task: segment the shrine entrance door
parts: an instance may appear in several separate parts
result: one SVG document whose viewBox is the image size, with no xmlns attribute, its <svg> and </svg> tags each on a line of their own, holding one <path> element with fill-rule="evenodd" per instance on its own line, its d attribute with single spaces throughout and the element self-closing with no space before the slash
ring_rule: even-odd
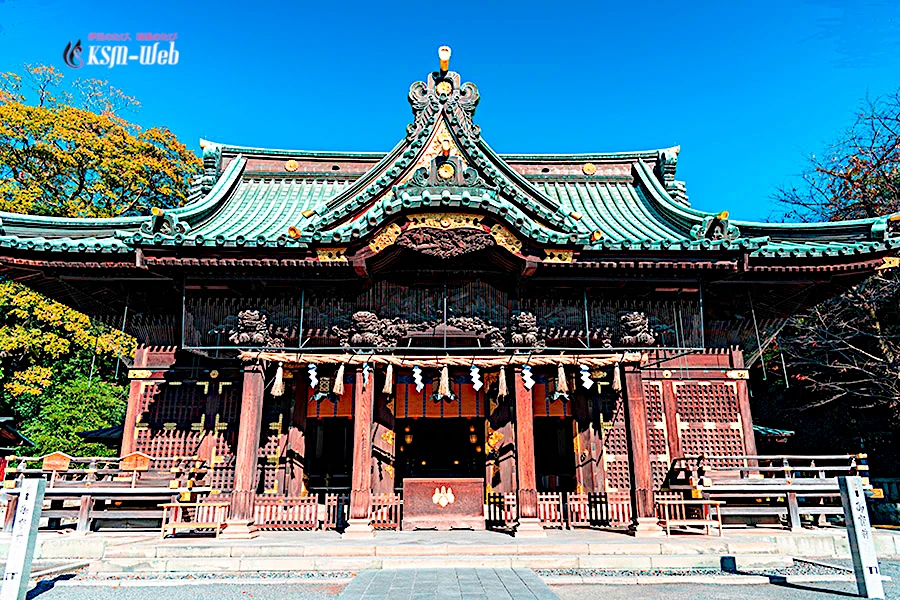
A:
<svg viewBox="0 0 900 600">
<path fill-rule="evenodd" d="M 433 477 L 456 478 L 483 478 L 485 470 L 484 446 L 485 418 L 446 418 L 398 419 L 396 429 L 397 447 L 395 488 L 402 489 L 404 478 L 429 478 Z"/>
<path fill-rule="evenodd" d="M 570 492 L 575 491 L 575 460 L 573 444 L 573 420 L 570 416 L 566 418 L 550 417 L 536 417 L 534 421 L 534 433 L 535 463 L 537 492 Z"/>
</svg>

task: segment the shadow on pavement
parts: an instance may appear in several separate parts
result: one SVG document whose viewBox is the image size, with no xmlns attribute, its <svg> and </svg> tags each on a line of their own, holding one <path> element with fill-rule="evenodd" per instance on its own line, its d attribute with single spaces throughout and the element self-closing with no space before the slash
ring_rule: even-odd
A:
<svg viewBox="0 0 900 600">
<path fill-rule="evenodd" d="M 34 588 L 33 588 L 27 593 L 26 600 L 31 600 L 52 589 L 58 581 L 63 581 L 71 579 L 75 577 L 75 573 L 66 573 L 58 576 L 52 579 L 39 581 Z"/>
</svg>

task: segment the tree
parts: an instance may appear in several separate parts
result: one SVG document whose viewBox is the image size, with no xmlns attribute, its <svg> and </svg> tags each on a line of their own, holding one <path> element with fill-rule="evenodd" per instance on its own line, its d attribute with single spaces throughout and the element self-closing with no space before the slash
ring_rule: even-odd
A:
<svg viewBox="0 0 900 600">
<path fill-rule="evenodd" d="M 22 76 L 9 72 L 0 74 L 0 210 L 60 217 L 105 217 L 141 214 L 153 206 L 170 207 L 182 204 L 202 162 L 168 131 L 160 126 L 144 129 L 123 119 L 118 113 L 137 108 L 137 101 L 100 80 L 77 80 L 67 87 L 60 72 L 52 67 L 27 65 Z M 97 453 L 107 449 L 84 444 L 73 432 L 118 424 L 124 414 L 126 387 L 115 379 L 118 359 L 133 355 L 135 339 L 99 323 L 14 281 L 0 281 L 0 414 L 13 414 L 22 430 L 37 443 L 36 454 L 59 450 L 70 453 Z"/>
<path fill-rule="evenodd" d="M 199 172 L 201 161 L 166 128 L 156 127 L 144 129 L 121 118 L 117 113 L 138 106 L 136 101 L 100 80 L 75 80 L 69 90 L 63 87 L 62 73 L 51 66 L 26 66 L 25 77 L 9 72 L 0 74 L 0 210 L 66 217 L 107 217 L 145 213 L 154 205 L 169 207 L 181 205 L 187 197 L 192 177 Z"/>
<path fill-rule="evenodd" d="M 791 319 L 780 334 L 778 350 L 783 353 L 792 387 L 775 390 L 781 398 L 778 409 L 782 417 L 818 434 L 818 440 L 837 452 L 835 435 L 840 434 L 842 449 L 856 448 L 880 431 L 890 431 L 900 424 L 900 275 L 895 270 L 880 270 L 865 282 Z M 790 217 L 802 220 L 838 220 L 871 217 L 900 211 L 900 96 L 899 92 L 874 100 L 866 101 L 853 126 L 823 154 L 810 158 L 810 168 L 803 177 L 804 186 L 779 190 L 778 198 L 787 205 Z M 818 443 L 811 435 L 809 443 Z"/>
<path fill-rule="evenodd" d="M 109 449 L 100 444 L 86 442 L 75 433 L 81 431 L 98 429 L 121 423 L 124 418 L 126 404 L 123 400 L 123 389 L 119 385 L 85 377 L 78 377 L 51 386 L 42 397 L 41 418 L 29 420 L 21 432 L 36 445 L 32 450 L 35 455 L 43 455 L 60 450 L 74 456 L 95 456 L 107 454 Z"/>
</svg>

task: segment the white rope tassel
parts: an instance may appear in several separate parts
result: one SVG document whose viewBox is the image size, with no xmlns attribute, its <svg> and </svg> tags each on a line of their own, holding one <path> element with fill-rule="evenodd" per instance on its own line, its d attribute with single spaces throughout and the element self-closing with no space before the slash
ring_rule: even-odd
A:
<svg viewBox="0 0 900 600">
<path fill-rule="evenodd" d="M 620 371 L 620 367 L 619 363 L 615 363 L 613 368 L 612 389 L 617 392 L 621 391 L 622 387 L 621 376 Z"/>
<path fill-rule="evenodd" d="M 341 396 L 344 392 L 344 379 L 345 365 L 341 363 L 337 371 L 334 384 L 332 392 L 336 395 Z"/>
<path fill-rule="evenodd" d="M 499 374 L 498 397 L 504 397 L 508 395 L 508 389 L 507 385 L 505 368 L 501 368 Z"/>
<path fill-rule="evenodd" d="M 440 397 L 447 398 L 451 395 L 449 377 L 449 370 L 447 366 L 444 366 L 442 370 L 441 370 L 439 387 L 438 390 L 438 394 Z"/>
<path fill-rule="evenodd" d="M 279 361 L 275 376 L 275 379 L 272 386 L 271 393 L 273 397 L 279 397 L 283 395 L 285 390 L 284 386 L 283 375 L 283 367 L 281 362 Z"/>
<path fill-rule="evenodd" d="M 393 393 L 393 364 L 388 364 L 385 375 L 385 381 L 382 392 L 389 395 Z"/>
<path fill-rule="evenodd" d="M 556 387 L 556 393 L 561 394 L 567 394 L 569 390 L 568 389 L 568 385 L 565 370 L 563 365 L 559 363 L 558 368 Z"/>
</svg>

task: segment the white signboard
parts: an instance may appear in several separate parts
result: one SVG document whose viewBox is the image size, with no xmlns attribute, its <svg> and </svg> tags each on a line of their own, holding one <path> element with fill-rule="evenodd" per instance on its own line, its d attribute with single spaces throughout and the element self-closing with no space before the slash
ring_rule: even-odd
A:
<svg viewBox="0 0 900 600">
<path fill-rule="evenodd" d="M 0 590 L 0 600 L 25 600 L 29 585 L 30 575 L 46 482 L 43 478 L 23 480 L 22 485 L 18 488 L 19 494 L 15 519 L 2 586 Z"/>
<path fill-rule="evenodd" d="M 862 597 L 884 599 L 885 595 L 876 555 L 872 528 L 870 522 L 861 478 L 857 476 L 838 477 L 847 530 L 859 595 Z"/>
</svg>

